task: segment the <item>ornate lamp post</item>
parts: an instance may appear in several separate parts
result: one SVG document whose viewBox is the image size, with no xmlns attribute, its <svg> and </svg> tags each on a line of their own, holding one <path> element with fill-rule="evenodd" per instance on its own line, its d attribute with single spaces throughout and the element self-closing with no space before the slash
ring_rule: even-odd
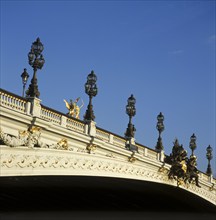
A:
<svg viewBox="0 0 216 220">
<path fill-rule="evenodd" d="M 94 72 L 95 71 L 91 71 L 91 73 L 89 74 L 87 78 L 87 82 L 85 84 L 85 91 L 86 93 L 89 97 L 89 102 L 84 118 L 87 121 L 94 121 L 95 117 L 94 115 L 92 102 L 92 98 L 97 95 L 98 91 L 96 83 L 97 79 L 97 77 Z"/>
<path fill-rule="evenodd" d="M 28 58 L 30 66 L 34 67 L 33 68 L 34 74 L 28 89 L 26 92 L 27 96 L 35 98 L 35 97 L 39 98 L 40 94 L 39 90 L 38 89 L 37 80 L 37 76 L 36 74 L 38 69 L 42 69 L 43 65 L 44 65 L 45 61 L 42 54 L 41 54 L 44 48 L 42 43 L 41 43 L 39 38 L 37 38 L 35 42 L 32 43 L 31 49 L 29 53 L 28 54 Z"/>
<path fill-rule="evenodd" d="M 131 121 L 132 121 L 132 117 L 135 116 L 136 112 L 136 110 L 135 106 L 136 100 L 132 94 L 128 99 L 127 101 L 128 103 L 126 107 L 126 113 L 127 113 L 129 117 L 129 121 L 127 129 L 125 135 L 128 138 L 134 138 L 134 136 L 135 128 Z"/>
<path fill-rule="evenodd" d="M 164 130 L 164 123 L 163 125 L 164 117 L 163 115 L 160 111 L 160 113 L 157 117 L 158 123 L 157 121 L 157 125 L 156 127 L 159 133 L 158 142 L 157 140 L 156 150 L 160 152 L 164 149 L 162 142 L 161 134 Z"/>
<path fill-rule="evenodd" d="M 23 86 L 23 90 L 22 97 L 24 97 L 25 87 L 29 77 L 29 74 L 27 73 L 27 69 L 25 68 L 23 73 L 21 75 Z"/>
<path fill-rule="evenodd" d="M 207 160 L 208 158 L 208 163 L 207 172 L 206 170 L 207 175 L 210 175 L 208 176 L 212 175 L 212 171 L 210 161 L 213 157 L 212 154 L 212 149 L 210 145 L 209 145 L 206 150 L 207 151 L 206 156 Z"/>
<path fill-rule="evenodd" d="M 193 134 L 190 138 L 190 142 L 189 146 L 192 151 L 192 155 L 191 153 L 192 157 L 194 155 L 194 151 L 196 148 L 197 147 L 196 142 L 196 137 L 194 133 Z"/>
<path fill-rule="evenodd" d="M 127 101 L 128 103 L 126 106 L 126 112 L 129 117 L 129 121 L 127 129 L 125 133 L 125 136 L 126 138 L 129 142 L 129 144 L 126 144 L 126 148 L 128 148 L 128 149 L 133 151 L 137 151 L 137 147 L 134 145 L 132 145 L 132 139 L 133 141 L 134 143 L 134 134 L 136 130 L 133 124 L 132 123 L 132 117 L 135 116 L 136 112 L 136 110 L 135 106 L 136 100 L 132 94 L 128 99 Z"/>
</svg>

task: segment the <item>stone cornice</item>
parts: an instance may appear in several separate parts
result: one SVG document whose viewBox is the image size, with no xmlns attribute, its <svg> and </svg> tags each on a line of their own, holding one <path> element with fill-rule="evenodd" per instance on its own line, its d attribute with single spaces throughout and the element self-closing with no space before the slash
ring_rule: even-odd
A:
<svg viewBox="0 0 216 220">
<path fill-rule="evenodd" d="M 68 151 L 44 149 L 37 148 L 29 149 L 24 147 L 10 148 L 6 146 L 0 146 L 1 162 L 1 176 L 46 175 L 72 175 L 95 176 L 111 177 L 131 179 L 154 182 L 176 186 L 176 181 L 168 179 L 167 173 L 158 171 L 157 164 L 149 164 L 149 166 L 145 166 L 145 163 L 141 164 L 131 163 L 127 160 L 123 161 L 116 158 L 111 158 L 107 156 L 101 156 L 94 154 L 89 154 L 85 152 L 77 152 L 76 150 Z M 192 184 L 180 187 L 205 199 L 214 204 L 216 203 L 215 191 L 216 187 L 214 185 L 211 190 L 209 183 L 205 183 L 201 180 L 201 189 Z"/>
</svg>

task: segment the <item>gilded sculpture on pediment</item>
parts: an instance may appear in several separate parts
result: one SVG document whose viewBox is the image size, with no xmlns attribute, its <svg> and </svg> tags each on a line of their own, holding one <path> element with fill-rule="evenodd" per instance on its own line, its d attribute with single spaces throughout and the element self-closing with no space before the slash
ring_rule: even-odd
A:
<svg viewBox="0 0 216 220">
<path fill-rule="evenodd" d="M 82 103 L 80 106 L 77 104 L 80 99 L 80 97 L 78 97 L 73 103 L 73 101 L 71 98 L 69 102 L 68 102 L 64 99 L 63 101 L 65 102 L 66 108 L 70 111 L 66 114 L 72 117 L 74 117 L 78 119 L 81 117 L 79 117 L 80 113 L 80 110 L 84 105 L 83 99 L 82 101 L 81 99 Z"/>
</svg>

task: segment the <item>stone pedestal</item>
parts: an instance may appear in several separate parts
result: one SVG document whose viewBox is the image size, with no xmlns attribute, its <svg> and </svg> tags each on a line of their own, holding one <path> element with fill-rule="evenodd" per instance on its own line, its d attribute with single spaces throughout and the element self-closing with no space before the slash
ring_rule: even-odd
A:
<svg viewBox="0 0 216 220">
<path fill-rule="evenodd" d="M 34 117 L 40 117 L 41 113 L 41 104 L 40 106 L 41 100 L 35 97 L 33 98 L 28 98 L 28 101 L 32 102 L 31 103 L 31 109 L 30 114 Z"/>
<path fill-rule="evenodd" d="M 160 150 L 162 151 L 158 152 L 157 157 L 159 161 L 164 162 L 165 155 L 164 150 Z"/>
<path fill-rule="evenodd" d="M 132 151 L 133 152 L 138 152 L 138 149 L 136 145 L 135 144 L 135 140 L 133 136 L 132 138 L 128 138 L 125 144 L 125 148 L 128 150 Z"/>
<path fill-rule="evenodd" d="M 212 173 L 211 175 L 208 176 L 208 180 L 211 184 L 212 183 L 213 177 Z"/>
<path fill-rule="evenodd" d="M 89 121 L 87 120 L 85 121 L 88 126 L 85 127 L 88 129 L 88 134 L 93 137 L 97 136 L 96 135 L 96 122 L 95 122 L 91 120 Z"/>
</svg>

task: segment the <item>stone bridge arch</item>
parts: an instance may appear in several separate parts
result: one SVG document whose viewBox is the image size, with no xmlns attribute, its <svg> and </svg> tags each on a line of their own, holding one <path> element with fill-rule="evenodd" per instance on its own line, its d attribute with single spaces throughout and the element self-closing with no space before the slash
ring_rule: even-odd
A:
<svg viewBox="0 0 216 220">
<path fill-rule="evenodd" d="M 98 179 L 100 181 L 105 178 L 105 185 L 112 180 L 125 181 L 129 184 L 135 184 L 133 188 L 141 184 L 150 189 L 152 185 L 159 186 L 154 189 L 165 189 L 179 196 L 184 195 L 190 195 L 195 198 L 194 203 L 199 200 L 211 204 L 216 208 L 216 180 L 212 177 L 200 172 L 199 175 L 200 188 L 193 184 L 184 184 L 177 187 L 177 183 L 174 179 L 169 179 L 167 175 L 170 169 L 170 165 L 164 162 L 165 153 L 161 152 L 160 153 L 141 144 L 135 143 L 136 149 L 138 149 L 136 153 L 126 149 L 126 142 L 125 138 L 107 131 L 96 126 L 95 122 L 87 123 L 70 117 L 40 104 L 40 100 L 36 99 L 32 102 L 28 100 L 3 90 L 0 90 L 0 118 L 1 122 L 0 133 L 0 175 L 1 179 L 0 184 L 7 189 L 7 184 L 14 183 L 14 187 L 20 180 L 25 186 L 25 180 L 30 179 L 26 182 L 31 185 L 33 179 L 41 179 L 48 180 L 62 178 L 65 183 L 72 178 Z"/>
</svg>

